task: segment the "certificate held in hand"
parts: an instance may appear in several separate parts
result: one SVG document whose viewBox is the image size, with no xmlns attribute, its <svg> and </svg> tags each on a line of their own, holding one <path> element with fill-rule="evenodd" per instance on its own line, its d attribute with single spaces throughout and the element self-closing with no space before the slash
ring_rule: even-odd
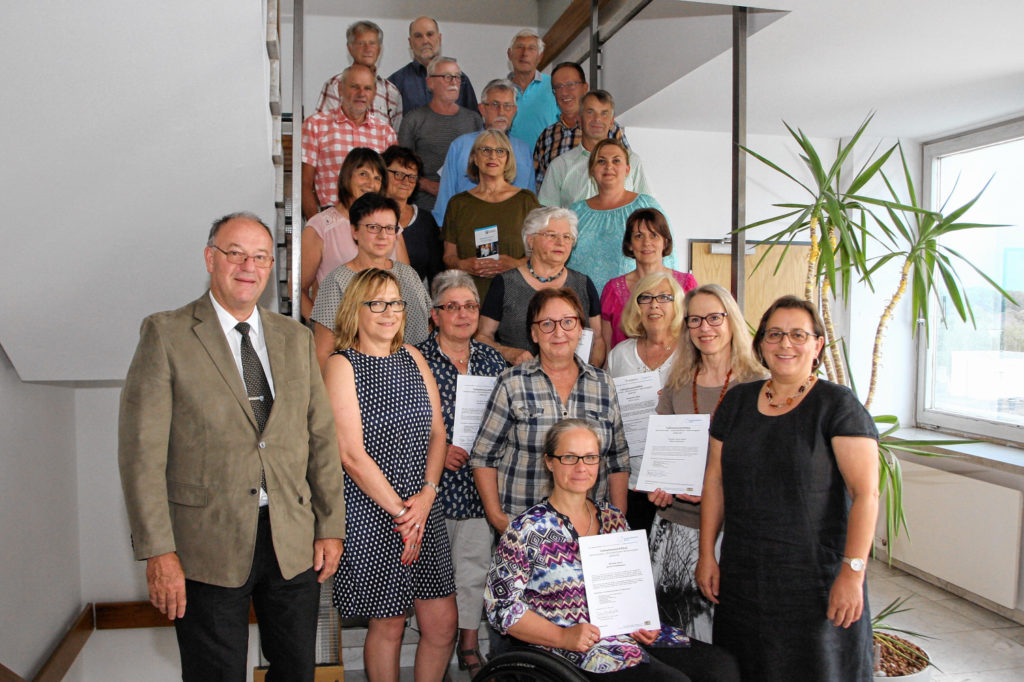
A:
<svg viewBox="0 0 1024 682">
<path fill-rule="evenodd" d="M 703 481 L 707 458 L 710 416 L 706 414 L 686 415 L 652 415 L 649 419 L 644 453 L 636 488 L 641 491 L 651 491 L 659 489 L 671 494 L 701 495 Z"/>
<path fill-rule="evenodd" d="M 580 537 L 579 542 L 590 623 L 598 627 L 602 638 L 620 634 L 630 634 L 639 629 L 650 630 L 660 629 L 660 624 L 646 531 L 633 531 Z"/>
</svg>

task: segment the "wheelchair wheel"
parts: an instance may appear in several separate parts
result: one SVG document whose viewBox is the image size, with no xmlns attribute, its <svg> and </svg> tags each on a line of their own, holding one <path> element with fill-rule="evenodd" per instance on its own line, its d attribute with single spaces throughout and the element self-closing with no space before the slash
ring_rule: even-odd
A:
<svg viewBox="0 0 1024 682">
<path fill-rule="evenodd" d="M 535 648 L 516 648 L 491 659 L 473 678 L 472 682 L 586 682 L 587 678 L 575 667 L 557 655 Z"/>
</svg>

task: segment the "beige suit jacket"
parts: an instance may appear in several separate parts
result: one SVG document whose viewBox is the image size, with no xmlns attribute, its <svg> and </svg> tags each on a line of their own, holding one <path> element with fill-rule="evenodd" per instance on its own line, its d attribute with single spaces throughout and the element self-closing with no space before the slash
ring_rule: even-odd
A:
<svg viewBox="0 0 1024 682">
<path fill-rule="evenodd" d="M 234 588 L 246 582 L 252 562 L 257 528 L 261 464 L 265 470 L 273 543 L 282 574 L 287 580 L 312 566 L 314 538 L 344 538 L 343 482 L 332 409 L 318 368 L 311 332 L 293 320 L 261 308 L 260 313 L 275 390 L 275 400 L 263 433 L 259 433 L 242 379 L 208 294 L 180 309 L 151 315 L 143 321 L 138 345 L 121 395 L 118 458 L 136 559 L 140 560 L 173 551 L 179 554 L 187 579 Z"/>
</svg>

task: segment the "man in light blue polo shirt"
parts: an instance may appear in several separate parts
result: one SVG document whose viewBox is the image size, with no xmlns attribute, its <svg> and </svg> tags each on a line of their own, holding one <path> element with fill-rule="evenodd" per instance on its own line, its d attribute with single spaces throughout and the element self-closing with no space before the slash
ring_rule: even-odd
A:
<svg viewBox="0 0 1024 682">
<path fill-rule="evenodd" d="M 432 213 L 438 225 L 442 225 L 447 205 L 452 196 L 475 187 L 477 183 L 471 180 L 467 173 L 468 159 L 474 143 L 480 130 L 457 137 L 449 147 L 445 161 L 440 171 L 441 179 L 436 201 Z M 495 79 L 488 83 L 483 90 L 479 110 L 483 118 L 483 130 L 499 130 L 506 134 L 517 113 L 516 90 L 513 84 L 506 79 Z M 516 176 L 513 185 L 536 192 L 530 146 L 519 138 L 509 137 L 517 167 Z"/>
<path fill-rule="evenodd" d="M 530 29 L 522 29 L 515 35 L 507 52 L 512 69 L 507 78 L 516 86 L 518 93 L 518 113 L 508 134 L 518 138 L 533 146 L 544 129 L 558 119 L 560 112 L 551 89 L 550 77 L 537 71 L 544 49 L 544 44 L 537 32 Z"/>
</svg>

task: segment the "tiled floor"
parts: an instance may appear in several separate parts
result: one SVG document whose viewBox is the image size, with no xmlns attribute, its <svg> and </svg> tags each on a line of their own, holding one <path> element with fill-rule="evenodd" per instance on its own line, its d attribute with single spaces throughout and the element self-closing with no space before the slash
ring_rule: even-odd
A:
<svg viewBox="0 0 1024 682">
<path fill-rule="evenodd" d="M 869 565 L 869 601 L 875 613 L 898 597 L 910 597 L 905 605 L 911 610 L 889 618 L 892 626 L 926 635 L 931 638 L 907 637 L 927 650 L 936 666 L 932 675 L 932 682 L 1024 682 L 1024 627 L 908 574 L 873 560 Z M 345 682 L 362 682 L 366 679 L 361 670 L 347 670 Z M 469 681 L 469 676 L 452 665 L 451 671 L 452 679 L 457 682 Z M 413 682 L 412 668 L 402 668 L 401 682 Z"/>
<path fill-rule="evenodd" d="M 907 637 L 928 651 L 937 669 L 932 674 L 932 682 L 1024 682 L 1024 627 L 1014 622 L 896 569 L 889 568 L 882 562 L 872 561 L 869 565 L 869 599 L 874 613 L 883 608 L 896 597 L 909 597 L 906 605 L 910 610 L 892 617 L 889 621 L 893 626 L 927 635 L 930 639 Z"/>
</svg>

